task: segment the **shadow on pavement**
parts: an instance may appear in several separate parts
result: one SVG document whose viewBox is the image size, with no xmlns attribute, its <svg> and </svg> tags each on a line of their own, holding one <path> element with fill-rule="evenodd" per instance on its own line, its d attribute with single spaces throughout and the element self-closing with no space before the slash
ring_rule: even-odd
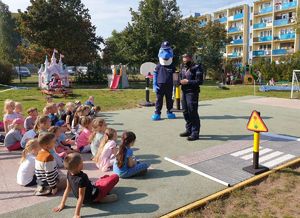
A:
<svg viewBox="0 0 300 218">
<path fill-rule="evenodd" d="M 251 116 L 234 116 L 230 115 L 218 116 L 201 116 L 201 113 L 200 115 L 200 119 L 215 120 L 221 120 L 226 119 L 224 120 L 229 119 L 229 120 L 238 119 L 242 119 L 249 120 L 249 117 Z M 265 120 L 266 119 L 271 119 L 274 117 L 263 116 L 265 117 L 261 117 Z"/>
<path fill-rule="evenodd" d="M 143 198 L 147 197 L 148 195 L 144 193 L 130 193 L 137 191 L 137 188 L 127 187 L 115 187 L 112 192 L 117 194 L 119 199 L 117 202 L 108 204 L 95 204 L 89 205 L 93 208 L 102 210 L 98 212 L 100 213 L 83 216 L 81 217 L 104 217 L 112 215 L 128 214 L 145 213 L 151 213 L 158 210 L 159 206 L 156 204 L 147 203 L 139 204 L 134 204 L 130 202 Z"/>
<path fill-rule="evenodd" d="M 199 140 L 207 140 L 222 141 L 239 140 L 249 140 L 251 136 L 250 134 L 248 135 L 201 135 L 200 133 Z"/>
</svg>

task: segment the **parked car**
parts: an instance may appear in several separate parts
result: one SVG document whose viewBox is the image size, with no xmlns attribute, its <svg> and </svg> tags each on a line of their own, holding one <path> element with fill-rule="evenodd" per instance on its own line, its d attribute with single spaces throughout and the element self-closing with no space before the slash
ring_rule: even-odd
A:
<svg viewBox="0 0 300 218">
<path fill-rule="evenodd" d="M 29 77 L 31 76 L 31 72 L 30 71 L 27 67 L 23 66 L 16 66 L 15 69 L 18 76 L 20 75 L 24 77 Z"/>
<path fill-rule="evenodd" d="M 88 67 L 84 66 L 80 66 L 76 67 L 76 72 L 81 74 L 86 75 L 88 71 Z"/>
<path fill-rule="evenodd" d="M 70 74 L 68 75 L 74 75 L 76 72 L 75 66 L 69 66 L 66 68 L 68 73 Z"/>
</svg>

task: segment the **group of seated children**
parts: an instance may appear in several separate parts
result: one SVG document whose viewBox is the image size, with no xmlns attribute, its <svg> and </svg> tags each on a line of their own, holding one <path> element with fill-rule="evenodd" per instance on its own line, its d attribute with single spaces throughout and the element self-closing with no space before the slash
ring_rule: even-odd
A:
<svg viewBox="0 0 300 218">
<path fill-rule="evenodd" d="M 139 162 L 133 155 L 133 151 L 131 148 L 134 144 L 137 136 L 132 132 L 123 132 L 120 145 L 117 145 L 117 130 L 107 127 L 105 120 L 99 117 L 100 107 L 94 106 L 94 99 L 91 95 L 84 105 L 79 102 L 71 103 L 73 102 L 54 104 L 50 98 L 40 117 L 36 108 L 31 108 L 27 110 L 28 115 L 25 120 L 22 114 L 22 105 L 11 100 L 6 100 L 4 104 L 4 126 L 6 134 L 4 141 L 4 145 L 9 151 L 13 151 L 23 149 L 20 165 L 17 174 L 17 183 L 25 187 L 37 185 L 35 193 L 37 196 L 41 195 L 56 194 L 58 190 L 66 188 L 63 197 L 61 204 L 54 211 L 59 212 L 64 208 L 67 197 L 71 190 L 80 203 L 76 207 L 75 215 L 79 216 L 81 204 L 96 202 L 109 202 L 117 200 L 117 196 L 109 193 L 118 182 L 119 178 L 126 178 L 146 173 L 150 164 Z M 80 153 L 92 153 L 91 158 L 102 172 L 113 171 L 111 176 L 106 175 L 92 184 L 86 174 L 82 172 L 83 166 L 83 161 Z M 58 169 L 63 167 L 67 170 L 67 177 L 63 176 Z"/>
</svg>

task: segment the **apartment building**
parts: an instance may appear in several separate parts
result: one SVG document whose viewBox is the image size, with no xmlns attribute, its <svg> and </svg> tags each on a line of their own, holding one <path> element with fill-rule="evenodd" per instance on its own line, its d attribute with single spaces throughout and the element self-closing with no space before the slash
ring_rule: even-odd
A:
<svg viewBox="0 0 300 218">
<path fill-rule="evenodd" d="M 296 33 L 297 23 L 298 4 L 299 0 L 260 0 L 254 1 L 252 5 L 246 4 L 236 5 L 231 7 L 220 9 L 212 13 L 199 16 L 199 26 L 205 26 L 208 21 L 217 21 L 225 25 L 228 36 L 231 36 L 232 40 L 230 44 L 226 45 L 226 50 L 222 52 L 227 61 L 231 60 L 239 66 L 250 63 L 251 64 L 262 58 L 268 59 L 271 61 L 278 61 L 280 57 L 297 52 L 300 46 L 300 39 L 299 34 Z"/>
<path fill-rule="evenodd" d="M 250 52 L 251 48 L 253 57 L 252 62 L 256 61 L 260 58 L 267 58 L 274 62 L 278 61 L 281 56 L 289 54 L 293 54 L 299 50 L 299 34 L 296 34 L 297 22 L 297 10 L 298 0 L 262 0 L 254 2 L 253 10 L 253 44 L 252 48 L 250 46 Z"/>
</svg>

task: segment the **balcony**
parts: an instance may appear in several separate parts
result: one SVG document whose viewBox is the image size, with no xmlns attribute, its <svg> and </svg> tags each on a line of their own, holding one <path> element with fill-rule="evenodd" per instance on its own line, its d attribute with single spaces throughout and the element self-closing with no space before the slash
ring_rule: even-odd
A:
<svg viewBox="0 0 300 218">
<path fill-rule="evenodd" d="M 257 23 L 253 25 L 253 29 L 258 29 L 272 27 L 272 23 L 271 22 L 269 23 Z"/>
<path fill-rule="evenodd" d="M 253 57 L 258 57 L 271 55 L 271 51 L 269 50 L 259 50 L 257 51 L 253 51 Z"/>
<path fill-rule="evenodd" d="M 236 39 L 232 41 L 231 40 L 231 44 L 237 45 L 238 44 L 243 44 L 243 39 Z"/>
<path fill-rule="evenodd" d="M 295 33 L 288 33 L 286 34 L 282 34 L 278 36 L 276 36 L 275 35 L 274 40 L 284 40 L 295 39 L 295 35 L 296 37 Z"/>
<path fill-rule="evenodd" d="M 228 29 L 228 33 L 231 33 L 240 32 L 243 30 L 241 28 L 237 27 L 233 27 Z"/>
<path fill-rule="evenodd" d="M 259 39 L 258 40 L 259 42 L 263 42 L 272 41 L 272 36 L 266 36 L 262 37 L 258 37 Z"/>
<path fill-rule="evenodd" d="M 201 27 L 205 27 L 207 24 L 207 22 L 203 21 L 204 22 L 200 22 L 199 25 Z"/>
<path fill-rule="evenodd" d="M 244 13 L 237 13 L 239 14 L 235 14 L 233 17 L 233 20 L 236 20 L 243 19 L 244 15 Z"/>
<path fill-rule="evenodd" d="M 274 20 L 274 26 L 278 26 L 287 25 L 289 24 L 289 19 L 280 19 L 278 20 Z"/>
<path fill-rule="evenodd" d="M 260 10 L 258 14 L 262 14 L 271 13 L 273 11 L 273 7 L 271 6 L 267 7 L 266 7 Z"/>
<path fill-rule="evenodd" d="M 227 22 L 227 17 L 223 17 L 216 20 L 219 21 L 221 23 Z"/>
<path fill-rule="evenodd" d="M 294 53 L 294 49 L 290 48 L 291 49 L 276 49 L 272 51 L 272 55 L 285 55 Z"/>
<path fill-rule="evenodd" d="M 242 53 L 234 52 L 233 53 L 229 53 L 227 57 L 230 58 L 241 58 L 242 57 Z"/>
<path fill-rule="evenodd" d="M 275 10 L 278 11 L 282 10 L 286 10 L 294 8 L 297 6 L 297 1 L 295 1 L 291 2 L 284 3 L 281 5 L 275 6 Z"/>
</svg>

